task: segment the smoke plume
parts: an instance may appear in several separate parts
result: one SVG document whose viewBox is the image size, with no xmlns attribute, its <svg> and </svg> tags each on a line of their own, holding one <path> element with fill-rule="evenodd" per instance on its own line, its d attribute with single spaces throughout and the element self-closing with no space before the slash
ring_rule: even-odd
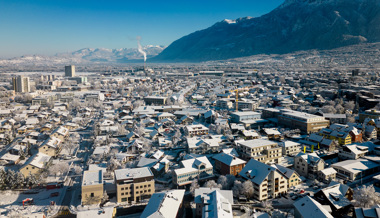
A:
<svg viewBox="0 0 380 218">
<path fill-rule="evenodd" d="M 138 50 L 144 57 L 144 62 L 146 62 L 146 53 L 143 49 L 140 43 L 141 37 L 139 36 L 136 37 L 138 45 Z"/>
</svg>

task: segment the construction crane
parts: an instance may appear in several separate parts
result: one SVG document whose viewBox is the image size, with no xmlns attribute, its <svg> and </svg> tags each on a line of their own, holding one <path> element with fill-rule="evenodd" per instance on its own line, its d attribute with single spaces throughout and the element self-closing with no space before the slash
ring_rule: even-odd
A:
<svg viewBox="0 0 380 218">
<path fill-rule="evenodd" d="M 232 90 L 229 90 L 229 92 L 235 92 L 235 110 L 237 113 L 238 109 L 238 105 L 239 91 L 248 90 L 252 88 L 254 88 L 254 86 L 250 86 L 248 87 L 243 87 Z"/>
</svg>

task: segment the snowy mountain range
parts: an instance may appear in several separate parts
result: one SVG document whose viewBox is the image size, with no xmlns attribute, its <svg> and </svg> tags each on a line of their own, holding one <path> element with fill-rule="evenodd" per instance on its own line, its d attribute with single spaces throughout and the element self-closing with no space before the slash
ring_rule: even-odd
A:
<svg viewBox="0 0 380 218">
<path fill-rule="evenodd" d="M 143 62 L 143 55 L 139 52 L 137 48 L 106 49 L 104 48 L 85 48 L 73 52 L 61 53 L 51 56 L 35 55 L 31 55 L 7 59 L 0 60 L 0 65 L 25 65 L 29 64 L 36 65 L 43 65 L 66 64 L 77 64 L 100 63 L 128 63 Z M 147 53 L 147 57 L 150 58 L 156 56 L 166 47 L 162 46 L 155 46 L 149 45 L 143 47 L 144 51 Z"/>
<path fill-rule="evenodd" d="M 324 50 L 368 42 L 380 42 L 380 0 L 286 0 L 284 3 L 269 13 L 257 18 L 246 17 L 233 20 L 226 19 L 206 29 L 192 33 L 175 41 L 151 61 L 164 62 L 195 62 L 213 60 L 220 60 L 262 54 L 283 54 L 296 51 L 315 49 Z"/>
</svg>

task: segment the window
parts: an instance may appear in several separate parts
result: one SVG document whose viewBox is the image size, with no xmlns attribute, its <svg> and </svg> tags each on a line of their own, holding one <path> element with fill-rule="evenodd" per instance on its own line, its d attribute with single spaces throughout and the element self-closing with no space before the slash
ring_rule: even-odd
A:
<svg viewBox="0 0 380 218">
<path fill-rule="evenodd" d="M 137 189 L 140 187 L 136 186 L 136 190 Z"/>
<path fill-rule="evenodd" d="M 94 197 L 94 193 L 90 193 L 92 194 L 89 196 Z"/>
<path fill-rule="evenodd" d="M 124 190 L 124 188 L 121 188 L 121 190 Z"/>
<path fill-rule="evenodd" d="M 124 195 L 124 193 L 121 193 L 121 195 Z"/>
</svg>

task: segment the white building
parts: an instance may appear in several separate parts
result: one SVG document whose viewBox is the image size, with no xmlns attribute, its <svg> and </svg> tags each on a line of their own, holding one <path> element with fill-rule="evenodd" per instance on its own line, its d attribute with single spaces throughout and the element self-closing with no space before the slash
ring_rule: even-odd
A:
<svg viewBox="0 0 380 218">
<path fill-rule="evenodd" d="M 173 183 L 179 186 L 189 184 L 195 179 L 202 180 L 213 176 L 213 167 L 207 158 L 208 157 L 202 156 L 204 157 L 199 157 L 195 159 L 184 160 L 179 164 L 183 167 L 179 169 L 175 169 L 173 175 Z"/>
</svg>

